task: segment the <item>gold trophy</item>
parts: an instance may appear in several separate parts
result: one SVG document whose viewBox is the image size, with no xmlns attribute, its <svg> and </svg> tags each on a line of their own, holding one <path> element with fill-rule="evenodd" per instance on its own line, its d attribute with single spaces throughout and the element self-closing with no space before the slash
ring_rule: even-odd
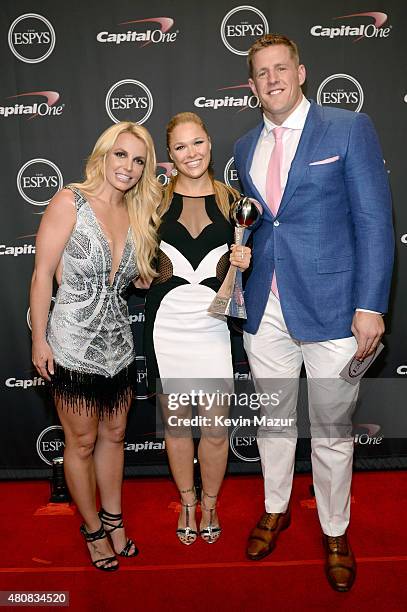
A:
<svg viewBox="0 0 407 612">
<path fill-rule="evenodd" d="M 210 313 L 223 315 L 245 319 L 247 318 L 244 300 L 242 284 L 242 273 L 235 265 L 230 265 L 229 269 L 223 282 L 208 310 Z M 230 215 L 235 224 L 235 245 L 243 245 L 246 243 L 248 236 L 244 236 L 246 229 L 252 230 L 254 226 L 258 226 L 262 219 L 263 210 L 261 205 L 257 200 L 248 197 L 244 197 L 234 202 L 231 206 Z"/>
</svg>

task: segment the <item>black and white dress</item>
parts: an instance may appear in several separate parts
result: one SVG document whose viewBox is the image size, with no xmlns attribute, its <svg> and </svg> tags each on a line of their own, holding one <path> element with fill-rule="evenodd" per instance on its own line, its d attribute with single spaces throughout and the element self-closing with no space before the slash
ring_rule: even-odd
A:
<svg viewBox="0 0 407 612">
<path fill-rule="evenodd" d="M 149 387 L 154 389 L 156 379 L 232 379 L 233 375 L 230 336 L 226 318 L 208 313 L 208 309 L 224 278 L 229 267 L 229 249 L 233 239 L 233 228 L 218 209 L 214 195 L 199 197 L 189 197 L 174 193 L 170 207 L 163 217 L 159 231 L 160 239 L 157 270 L 159 275 L 153 282 L 146 299 L 144 349 L 146 354 Z"/>
</svg>

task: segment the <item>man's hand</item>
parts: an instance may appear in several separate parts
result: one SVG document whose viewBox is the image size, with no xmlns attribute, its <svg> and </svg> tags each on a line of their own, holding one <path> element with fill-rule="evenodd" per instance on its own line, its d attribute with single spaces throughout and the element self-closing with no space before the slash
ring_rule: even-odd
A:
<svg viewBox="0 0 407 612">
<path fill-rule="evenodd" d="M 356 311 L 353 318 L 351 330 L 357 341 L 358 345 L 358 349 L 355 358 L 362 361 L 368 356 L 373 354 L 385 330 L 385 328 L 382 316 L 378 314 L 360 311 Z"/>
</svg>

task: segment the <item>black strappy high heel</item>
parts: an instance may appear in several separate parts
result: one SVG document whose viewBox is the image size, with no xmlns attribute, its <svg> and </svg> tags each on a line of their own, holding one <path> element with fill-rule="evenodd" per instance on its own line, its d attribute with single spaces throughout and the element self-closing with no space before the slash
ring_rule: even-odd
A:
<svg viewBox="0 0 407 612">
<path fill-rule="evenodd" d="M 106 532 L 110 537 L 113 532 L 118 529 L 124 529 L 122 514 L 113 514 L 109 513 L 102 508 L 101 508 L 98 514 L 104 528 Z M 115 553 L 120 556 L 125 557 L 135 557 L 139 552 L 133 540 L 132 541 L 129 537 L 126 544 L 121 552 Z M 130 554 L 130 550 L 133 545 L 134 547 L 134 552 Z M 118 524 L 113 524 L 118 522 Z"/>
<path fill-rule="evenodd" d="M 114 555 L 109 557 L 95 560 L 94 562 L 92 559 L 92 563 L 95 568 L 103 571 L 110 572 L 115 571 L 119 569 L 119 565 L 115 556 Z M 86 528 L 85 524 L 81 524 L 80 531 L 84 537 L 87 543 L 89 542 L 93 542 L 107 538 L 107 536 L 102 523 L 101 528 L 94 532 L 88 532 Z M 112 562 L 116 561 L 116 565 L 107 566 L 108 563 L 112 563 Z"/>
</svg>

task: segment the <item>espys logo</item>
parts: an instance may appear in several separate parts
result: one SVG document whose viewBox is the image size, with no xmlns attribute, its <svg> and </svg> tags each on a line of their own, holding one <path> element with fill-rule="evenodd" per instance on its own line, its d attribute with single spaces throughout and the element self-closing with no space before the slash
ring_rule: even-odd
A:
<svg viewBox="0 0 407 612">
<path fill-rule="evenodd" d="M 122 121 L 132 121 L 141 125 L 150 117 L 153 109 L 153 98 L 151 92 L 145 84 L 139 81 L 131 79 L 124 79 L 114 84 L 109 90 L 106 96 L 105 105 L 107 113 L 114 123 Z"/>
<path fill-rule="evenodd" d="M 380 12 L 363 12 L 333 18 L 333 20 L 338 20 L 361 17 L 368 17 L 373 19 L 373 23 L 363 24 L 357 26 L 345 24 L 335 27 L 324 27 L 321 25 L 316 25 L 311 28 L 310 35 L 317 37 L 327 37 L 331 39 L 338 37 L 358 37 L 352 42 L 357 42 L 364 38 L 386 38 L 390 35 L 391 27 L 383 27 L 388 18 L 387 14 Z"/>
<path fill-rule="evenodd" d="M 169 183 L 172 173 L 173 167 L 174 169 L 174 164 L 169 162 L 157 162 L 156 167 L 156 177 L 161 184 L 165 186 Z"/>
<path fill-rule="evenodd" d="M 241 460 L 247 462 L 258 462 L 260 458 L 257 445 L 256 436 L 245 432 L 244 435 L 239 435 L 239 431 L 243 428 L 239 425 L 232 430 L 230 437 L 230 447 L 234 455 Z"/>
<path fill-rule="evenodd" d="M 235 188 L 240 192 L 239 185 L 239 181 L 236 169 L 234 165 L 234 157 L 231 157 L 227 162 L 224 169 L 224 182 L 230 187 Z"/>
<path fill-rule="evenodd" d="M 403 234 L 405 235 L 402 235 L 400 239 L 402 244 L 407 245 L 407 234 Z"/>
<path fill-rule="evenodd" d="M 99 32 L 96 37 L 97 41 L 101 43 L 107 43 L 119 45 L 123 43 L 128 43 L 141 42 L 141 48 L 149 44 L 166 43 L 171 43 L 175 42 L 179 31 L 171 32 L 170 31 L 174 24 L 174 19 L 167 17 L 157 17 L 137 20 L 131 20 L 119 23 L 118 26 L 129 26 L 136 29 L 127 29 L 127 32 L 112 33 L 108 31 Z M 151 23 L 160 25 L 158 27 L 151 27 Z"/>
<path fill-rule="evenodd" d="M 0 115 L 5 117 L 27 115 L 26 120 L 33 119 L 39 116 L 59 116 L 62 114 L 65 104 L 55 106 L 60 97 L 59 92 L 49 91 L 38 91 L 34 92 L 31 92 L 19 94 L 6 98 L 6 100 L 12 100 L 24 97 L 33 98 L 35 99 L 27 104 L 20 102 L 5 106 L 0 106 Z M 47 100 L 45 101 L 35 101 L 38 96 Z"/>
<path fill-rule="evenodd" d="M 48 465 L 52 466 L 52 460 L 63 455 L 63 451 L 65 446 L 65 442 L 63 430 L 60 425 L 53 425 L 43 430 L 39 435 L 37 439 L 36 446 L 37 452 L 42 461 Z"/>
<path fill-rule="evenodd" d="M 239 85 L 224 87 L 217 90 L 217 91 L 221 91 L 245 89 L 249 89 L 250 93 L 248 94 L 238 96 L 228 95 L 222 97 L 212 98 L 207 98 L 204 96 L 197 97 L 194 101 L 194 106 L 201 108 L 211 108 L 214 110 L 233 107 L 240 107 L 238 112 L 248 109 L 257 109 L 260 105 L 259 99 L 251 93 L 248 83 Z"/>
<path fill-rule="evenodd" d="M 257 39 L 265 34 L 269 33 L 269 24 L 264 14 L 258 9 L 251 6 L 245 5 L 234 8 L 227 13 L 222 21 L 220 29 L 221 39 L 228 50 L 237 55 L 247 55 L 250 47 Z"/>
<path fill-rule="evenodd" d="M 51 199 L 63 186 L 63 177 L 58 167 L 52 162 L 46 159 L 37 158 L 29 161 L 24 164 L 19 171 L 17 177 L 17 189 L 24 200 L 35 206 L 44 206 L 48 204 Z"/>
<path fill-rule="evenodd" d="M 27 13 L 14 20 L 9 29 L 8 36 L 8 42 L 11 52 L 21 61 L 32 64 L 42 62 L 50 56 L 55 46 L 56 38 L 55 32 L 53 26 L 46 18 L 41 15 L 32 13 Z"/>
<path fill-rule="evenodd" d="M 361 110 L 364 100 L 364 92 L 359 82 L 352 76 L 345 74 L 335 74 L 326 78 L 320 85 L 317 92 L 317 102 L 321 105 L 332 105 L 341 108 L 357 112 Z"/>
<path fill-rule="evenodd" d="M 136 356 L 136 363 L 137 369 L 136 382 L 137 382 L 135 399 L 142 400 L 152 397 L 155 393 L 149 393 L 147 386 L 147 374 L 146 361 L 144 356 Z"/>
</svg>

